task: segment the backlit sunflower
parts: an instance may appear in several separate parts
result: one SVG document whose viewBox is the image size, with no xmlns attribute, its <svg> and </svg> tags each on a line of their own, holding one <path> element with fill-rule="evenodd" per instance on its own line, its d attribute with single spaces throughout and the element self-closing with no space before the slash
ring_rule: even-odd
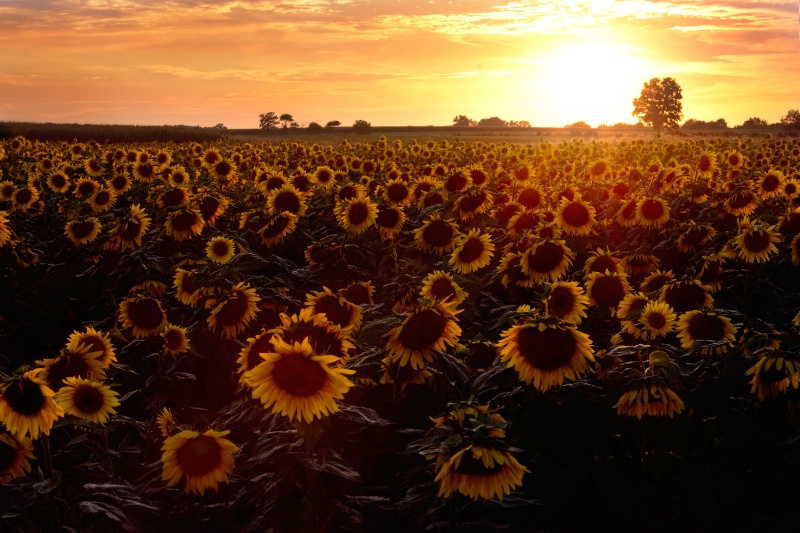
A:
<svg viewBox="0 0 800 533">
<path fill-rule="evenodd" d="M 741 186 L 732 191 L 727 197 L 724 202 L 724 207 L 727 212 L 736 216 L 748 216 L 754 212 L 758 206 L 760 201 L 757 195 L 749 188 L 745 186 Z"/>
<path fill-rule="evenodd" d="M 314 314 L 325 314 L 328 321 L 344 329 L 349 328 L 354 331 L 358 331 L 363 321 L 362 312 L 360 306 L 350 302 L 342 296 L 335 294 L 327 287 L 323 287 L 323 291 L 317 291 L 307 294 L 305 303 L 306 307 L 310 308 Z"/>
<path fill-rule="evenodd" d="M 501 282 L 505 288 L 511 285 L 523 287 L 532 287 L 536 283 L 522 270 L 521 261 L 521 255 L 513 252 L 506 252 L 500 261 L 497 270 L 503 274 Z"/>
<path fill-rule="evenodd" d="M 103 213 L 108 211 L 113 207 L 116 202 L 117 197 L 116 193 L 113 189 L 99 188 L 91 197 L 86 200 L 86 203 L 90 205 L 95 214 Z"/>
<path fill-rule="evenodd" d="M 223 214 L 229 205 L 230 201 L 227 197 L 217 192 L 210 192 L 205 194 L 194 196 L 191 201 L 194 206 L 199 210 L 202 218 L 208 226 L 215 223 L 219 217 Z"/>
<path fill-rule="evenodd" d="M 605 273 L 593 272 L 585 277 L 585 284 L 587 293 L 591 304 L 603 308 L 608 308 L 615 314 L 618 306 L 630 289 L 626 274 L 614 273 L 606 271 Z"/>
<path fill-rule="evenodd" d="M 219 183 L 224 184 L 235 181 L 236 175 L 235 166 L 230 161 L 220 160 L 210 167 L 211 174 Z"/>
<path fill-rule="evenodd" d="M 536 228 L 540 221 L 540 216 L 535 212 L 527 210 L 522 210 L 511 216 L 506 225 L 506 228 L 510 235 L 518 235 L 530 230 Z"/>
<path fill-rule="evenodd" d="M 33 205 L 38 200 L 39 194 L 35 188 L 31 187 L 18 187 L 14 192 L 11 198 L 13 208 L 19 210 L 23 210 Z"/>
<path fill-rule="evenodd" d="M 716 153 L 710 151 L 706 151 L 701 154 L 697 162 L 696 169 L 697 176 L 704 178 L 711 178 L 717 169 L 717 160 Z"/>
<path fill-rule="evenodd" d="M 474 188 L 462 194 L 455 202 L 453 210 L 461 220 L 467 220 L 490 209 L 493 202 L 492 197 L 488 191 L 479 188 L 474 190 Z"/>
<path fill-rule="evenodd" d="M 163 341 L 165 351 L 174 357 L 189 350 L 190 346 L 187 328 L 171 324 L 169 324 L 161 330 L 160 335 Z"/>
<path fill-rule="evenodd" d="M 55 421 L 64 415 L 63 409 L 53 400 L 54 392 L 41 380 L 36 375 L 37 370 L 26 372 L 22 377 L 15 377 L 0 384 L 0 420 L 8 431 L 18 438 L 23 439 L 28 435 L 34 440 L 38 439 L 40 434 L 48 435 Z"/>
<path fill-rule="evenodd" d="M 725 353 L 735 340 L 736 329 L 729 318 L 713 312 L 700 310 L 692 310 L 679 315 L 676 331 L 683 348 L 691 348 L 698 342 L 705 342 L 722 343 L 715 346 L 704 346 L 702 350 L 703 355 L 717 354 L 717 355 Z"/>
<path fill-rule="evenodd" d="M 217 431 L 209 429 L 202 433 L 191 430 L 184 430 L 166 439 L 162 447 L 162 481 L 168 481 L 167 487 L 175 486 L 182 478 L 186 479 L 185 494 L 192 492 L 203 496 L 205 489 L 218 490 L 219 483 L 227 483 L 234 466 L 233 456 L 240 448 L 225 437 L 230 431 Z"/>
<path fill-rule="evenodd" d="M 438 270 L 434 270 L 426 278 L 420 291 L 421 297 L 431 301 L 437 301 L 448 300 L 452 305 L 457 306 L 467 298 L 468 294 L 455 282 L 450 274 L 444 271 Z"/>
<path fill-rule="evenodd" d="M 58 171 L 48 176 L 46 182 L 49 188 L 54 192 L 59 194 L 63 194 L 69 189 L 70 185 L 70 179 L 64 171 Z"/>
<path fill-rule="evenodd" d="M 276 214 L 278 213 L 287 212 L 300 217 L 304 215 L 307 208 L 306 200 L 304 194 L 291 184 L 286 184 L 281 187 L 270 192 L 267 198 L 267 205 L 271 212 Z"/>
<path fill-rule="evenodd" d="M 425 221 L 420 228 L 414 230 L 414 234 L 415 244 L 422 250 L 440 255 L 453 250 L 457 244 L 455 237 L 458 235 L 459 229 L 456 223 L 448 219 L 442 219 L 438 215 L 434 215 L 431 219 Z"/>
<path fill-rule="evenodd" d="M 245 282 L 240 282 L 227 293 L 214 308 L 207 319 L 208 330 L 216 332 L 219 328 L 219 333 L 222 338 L 233 338 L 244 330 L 256 316 L 258 308 L 257 302 L 261 300 L 256 291 Z"/>
<path fill-rule="evenodd" d="M 298 216 L 288 212 L 282 212 L 277 214 L 269 215 L 266 224 L 257 231 L 261 242 L 267 247 L 275 246 L 281 242 L 297 228 Z"/>
<path fill-rule="evenodd" d="M 132 181 L 123 168 L 120 172 L 113 177 L 106 180 L 105 183 L 107 187 L 115 192 L 118 196 L 123 194 L 131 188 L 133 184 Z"/>
<path fill-rule="evenodd" d="M 665 302 L 657 301 L 649 301 L 644 307 L 638 321 L 640 326 L 641 336 L 642 340 L 649 341 L 664 336 L 673 330 L 676 324 L 677 317 L 674 311 Z"/>
<path fill-rule="evenodd" d="M 326 315 L 315 313 L 312 308 L 305 307 L 298 314 L 290 315 L 281 312 L 280 319 L 281 325 L 268 332 L 278 336 L 287 343 L 292 344 L 296 342 L 308 341 L 315 353 L 320 354 L 332 355 L 338 357 L 343 363 L 348 360 L 355 347 L 351 335 L 352 331 L 348 329 L 343 329 L 329 320 Z"/>
<path fill-rule="evenodd" d="M 187 205 L 192 197 L 190 191 L 184 187 L 170 187 L 162 190 L 158 196 L 158 203 L 161 208 L 175 208 Z"/>
<path fill-rule="evenodd" d="M 99 381 L 77 377 L 69 377 L 64 380 L 64 384 L 54 396 L 55 402 L 61 406 L 64 412 L 95 423 L 104 424 L 109 420 L 110 415 L 116 414 L 115 407 L 121 405 L 118 399 L 118 393 L 114 391 L 108 386 Z"/>
<path fill-rule="evenodd" d="M 659 295 L 659 300 L 665 302 L 679 314 L 692 310 L 709 309 L 713 304 L 714 299 L 703 284 L 698 280 L 695 279 L 691 280 L 675 280 L 667 283 L 663 286 Z"/>
<path fill-rule="evenodd" d="M 303 421 L 310 424 L 316 416 L 321 419 L 339 410 L 335 400 L 341 400 L 354 384 L 346 377 L 356 372 L 337 366 L 331 366 L 340 362 L 338 357 L 326 354 L 316 354 L 308 340 L 290 344 L 276 337 L 272 339 L 273 351 L 260 355 L 265 360 L 243 375 L 243 382 L 252 389 L 252 398 L 260 400 L 266 410 L 271 408 L 272 412 L 288 417 L 290 421 Z"/>
<path fill-rule="evenodd" d="M 76 376 L 84 378 L 104 379 L 106 365 L 100 358 L 104 353 L 92 345 L 91 341 L 85 342 L 78 338 L 71 336 L 66 345 L 55 358 L 49 358 L 35 361 L 40 367 L 36 376 L 54 390 L 59 390 L 66 378 Z"/>
<path fill-rule="evenodd" d="M 780 195 L 784 187 L 786 177 L 780 170 L 774 169 L 770 169 L 766 174 L 757 181 L 758 186 L 757 193 L 761 199 L 768 199 Z"/>
<path fill-rule="evenodd" d="M 205 226 L 205 223 L 199 210 L 195 208 L 187 207 L 183 207 L 169 213 L 165 220 L 164 227 L 167 235 L 172 237 L 176 241 L 182 241 L 200 234 Z"/>
<path fill-rule="evenodd" d="M 415 369 L 420 369 L 426 362 L 432 362 L 434 358 L 434 353 L 443 351 L 449 346 L 455 346 L 461 333 L 456 316 L 461 310 L 455 310 L 453 304 L 446 302 L 435 302 L 413 308 L 405 313 L 406 317 L 402 323 L 386 334 L 388 338 L 386 346 L 392 362 L 399 362 L 400 366 L 410 365 Z"/>
<path fill-rule="evenodd" d="M 678 236 L 678 242 L 679 250 L 684 253 L 693 253 L 708 243 L 717 233 L 716 229 L 709 224 L 700 224 L 694 221 L 690 221 L 682 226 L 682 233 Z"/>
<path fill-rule="evenodd" d="M 660 228 L 670 219 L 670 209 L 666 201 L 661 198 L 653 198 L 647 197 L 639 200 L 636 207 L 636 217 L 637 221 L 642 227 L 649 228 Z"/>
<path fill-rule="evenodd" d="M 335 172 L 330 167 L 322 165 L 317 167 L 312 175 L 312 180 L 316 185 L 324 190 L 330 189 L 335 184 Z"/>
<path fill-rule="evenodd" d="M 520 256 L 519 265 L 522 272 L 534 283 L 556 282 L 563 277 L 571 264 L 574 256 L 563 240 L 540 239 L 536 241 Z"/>
<path fill-rule="evenodd" d="M 614 219 L 621 227 L 631 227 L 637 225 L 636 209 L 639 199 L 634 197 L 627 200 L 619 206 L 614 215 Z"/>
<path fill-rule="evenodd" d="M 220 264 L 224 264 L 231 260 L 235 254 L 235 242 L 231 239 L 221 236 L 215 236 L 210 239 L 206 247 L 206 257 L 212 262 Z"/>
<path fill-rule="evenodd" d="M 166 407 L 162 409 L 161 413 L 156 416 L 156 421 L 160 429 L 162 437 L 168 438 L 177 425 L 176 419 L 170 409 Z"/>
<path fill-rule="evenodd" d="M 645 293 L 660 292 L 664 285 L 674 280 L 674 273 L 670 270 L 665 271 L 657 270 L 650 274 L 640 283 L 639 290 Z"/>
<path fill-rule="evenodd" d="M 367 281 L 365 282 L 354 282 L 344 289 L 339 289 L 339 294 L 352 303 L 359 305 L 371 305 L 375 303 L 373 299 L 375 288 L 372 284 L 372 281 Z"/>
<path fill-rule="evenodd" d="M 514 368 L 522 381 L 543 392 L 553 387 L 561 386 L 565 379 L 574 380 L 581 378 L 594 360 L 590 337 L 573 326 L 565 324 L 549 324 L 535 317 L 530 318 L 503 331 L 497 346 L 501 347 L 500 360 L 510 368 Z"/>
<path fill-rule="evenodd" d="M 404 180 L 398 177 L 385 183 L 382 194 L 383 197 L 389 204 L 401 207 L 408 204 L 411 196 L 411 192 Z"/>
<path fill-rule="evenodd" d="M 493 257 L 495 247 L 491 240 L 491 236 L 486 233 L 481 233 L 479 229 L 475 228 L 469 232 L 466 236 L 460 237 L 449 261 L 449 265 L 457 272 L 464 274 L 468 274 L 476 271 L 488 265 Z"/>
<path fill-rule="evenodd" d="M 657 378 L 647 377 L 628 389 L 613 406 L 619 415 L 635 417 L 639 420 L 644 416 L 667 416 L 671 418 L 675 415 L 681 413 L 685 407 L 684 403 L 674 390 L 661 382 Z"/>
<path fill-rule="evenodd" d="M 96 359 L 105 367 L 108 367 L 108 365 L 117 361 L 115 350 L 111 342 L 110 335 L 101 331 L 97 331 L 92 327 L 87 327 L 85 331 L 73 331 L 69 336 L 67 342 L 67 347 L 83 344 L 89 347 L 89 352 L 100 352 Z M 98 378 L 98 375 L 93 376 Z"/>
<path fill-rule="evenodd" d="M 65 235 L 77 246 L 87 244 L 95 240 L 99 235 L 102 228 L 100 221 L 95 217 L 87 217 L 83 218 L 78 218 L 68 221 L 65 227 Z"/>
<path fill-rule="evenodd" d="M 745 218 L 741 224 L 739 232 L 735 238 L 733 244 L 738 254 L 738 258 L 749 263 L 763 263 L 769 261 L 773 255 L 777 254 L 778 250 L 775 244 L 780 242 L 780 234 L 775 230 L 775 226 L 768 226 L 759 222 L 751 223 Z"/>
<path fill-rule="evenodd" d="M 522 485 L 523 474 L 531 472 L 516 460 L 510 452 L 503 450 L 474 445 L 470 445 L 458 451 L 448 458 L 441 460 L 441 465 L 434 481 L 439 483 L 438 497 L 448 497 L 454 492 L 459 492 L 476 501 L 479 497 L 485 499 L 492 499 L 496 497 L 501 500 L 517 487 Z"/>
<path fill-rule="evenodd" d="M 33 453 L 33 445 L 30 439 L 26 437 L 18 438 L 11 434 L 0 432 L 0 484 L 4 484 L 16 478 L 21 477 L 27 474 L 32 470 L 28 459 L 35 459 Z"/>
<path fill-rule="evenodd" d="M 130 206 L 130 216 L 119 223 L 119 225 L 113 230 L 111 239 L 107 245 L 110 249 L 119 250 L 123 251 L 137 249 L 142 243 L 142 238 L 149 227 L 151 220 L 137 203 Z"/>
<path fill-rule="evenodd" d="M 660 263 L 660 259 L 655 255 L 651 253 L 637 251 L 628 254 L 622 261 L 623 267 L 628 275 L 633 276 L 640 274 L 648 274 L 656 270 Z"/>
<path fill-rule="evenodd" d="M 757 397 L 760 402 L 771 398 L 773 399 L 778 397 L 790 388 L 796 389 L 800 388 L 800 361 L 779 350 L 773 349 L 766 349 L 756 363 L 745 372 L 745 376 L 750 376 L 751 393 Z"/>
<path fill-rule="evenodd" d="M 191 175 L 186 171 L 184 167 L 180 165 L 175 166 L 171 167 L 170 172 L 168 176 L 168 183 L 174 187 L 182 187 L 190 185 L 191 181 Z"/>
<path fill-rule="evenodd" d="M 167 318 L 165 313 L 159 300 L 148 296 L 136 296 L 127 299 L 120 303 L 118 313 L 122 328 L 132 328 L 132 333 L 135 338 L 143 338 L 158 333 L 167 323 Z"/>
<path fill-rule="evenodd" d="M 387 206 L 378 210 L 375 221 L 375 225 L 384 239 L 390 239 L 396 235 L 401 231 L 406 220 L 406 215 L 402 208 L 395 206 Z"/>
<path fill-rule="evenodd" d="M 552 284 L 549 288 L 544 298 L 545 308 L 547 314 L 556 317 L 565 323 L 572 324 L 579 324 L 581 320 L 587 316 L 586 309 L 589 303 L 589 299 L 585 294 L 584 289 L 575 281 L 559 281 Z"/>
<path fill-rule="evenodd" d="M 606 247 L 605 249 L 598 247 L 596 251 L 590 251 L 583 268 L 584 274 L 587 275 L 592 272 L 598 272 L 603 273 L 607 271 L 614 273 L 624 273 L 624 269 L 620 259 L 616 256 L 616 252 L 611 251 Z"/>
<path fill-rule="evenodd" d="M 338 203 L 334 210 L 336 216 L 339 224 L 345 231 L 355 234 L 359 234 L 365 231 L 376 222 L 378 211 L 377 205 L 366 196 L 360 196 L 355 198 Z"/>
<path fill-rule="evenodd" d="M 590 204 L 582 200 L 579 194 L 575 194 L 575 196 L 571 199 L 563 197 L 556 208 L 556 216 L 555 221 L 563 231 L 569 235 L 574 236 L 586 235 L 590 234 L 596 222 L 595 216 L 596 212 L 595 208 Z"/>
</svg>

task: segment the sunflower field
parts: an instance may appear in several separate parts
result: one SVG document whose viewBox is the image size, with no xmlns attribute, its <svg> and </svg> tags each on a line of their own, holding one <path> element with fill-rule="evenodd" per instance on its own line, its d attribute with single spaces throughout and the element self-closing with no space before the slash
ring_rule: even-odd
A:
<svg viewBox="0 0 800 533">
<path fill-rule="evenodd" d="M 789 138 L 701 138 L 519 143 L 377 140 L 320 144 L 305 141 L 116 143 L 35 141 L 20 136 L 0 141 L 0 513 L 3 531 L 666 531 L 787 531 L 796 526 L 800 445 L 800 140 Z"/>
</svg>

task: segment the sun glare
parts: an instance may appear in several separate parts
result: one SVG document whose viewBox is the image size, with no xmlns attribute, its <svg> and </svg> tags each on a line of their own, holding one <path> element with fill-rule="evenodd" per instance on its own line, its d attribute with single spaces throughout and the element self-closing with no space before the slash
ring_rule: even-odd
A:
<svg viewBox="0 0 800 533">
<path fill-rule="evenodd" d="M 548 53 L 536 56 L 527 89 L 537 96 L 537 101 L 548 103 L 541 107 L 542 116 L 534 118 L 536 123 L 558 126 L 563 125 L 555 121 L 567 116 L 571 117 L 567 125 L 581 120 L 595 127 L 601 124 L 613 124 L 619 122 L 635 122 L 631 115 L 633 99 L 640 93 L 643 80 L 648 79 L 653 66 L 643 59 L 636 56 L 629 45 L 601 42 L 567 43 Z"/>
</svg>

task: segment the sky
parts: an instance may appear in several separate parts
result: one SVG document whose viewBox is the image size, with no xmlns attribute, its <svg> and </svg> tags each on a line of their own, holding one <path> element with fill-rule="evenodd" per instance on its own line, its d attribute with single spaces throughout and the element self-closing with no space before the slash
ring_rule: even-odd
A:
<svg viewBox="0 0 800 533">
<path fill-rule="evenodd" d="M 257 129 L 261 112 L 290 113 L 299 125 L 339 120 L 344 126 L 363 119 L 376 126 L 447 126 L 460 114 L 476 120 L 496 116 L 506 120 L 526 120 L 534 126 L 558 127 L 583 120 L 593 126 L 635 122 L 632 101 L 650 78 L 673 77 L 682 88 L 684 119 L 725 120 L 732 127 L 754 116 L 776 123 L 791 109 L 800 109 L 800 18 L 797 1 L 771 0 L 448 0 L 277 0 L 0 0 L 0 121 L 65 122 L 115 124 L 177 124 Z"/>
</svg>

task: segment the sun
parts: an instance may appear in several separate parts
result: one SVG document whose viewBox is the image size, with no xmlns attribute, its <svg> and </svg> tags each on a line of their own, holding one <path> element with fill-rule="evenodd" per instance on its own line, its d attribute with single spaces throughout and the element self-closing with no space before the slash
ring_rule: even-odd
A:
<svg viewBox="0 0 800 533">
<path fill-rule="evenodd" d="M 555 127 L 583 121 L 594 127 L 601 124 L 612 125 L 619 122 L 634 124 L 632 100 L 640 94 L 643 83 L 657 70 L 654 65 L 638 55 L 635 47 L 629 44 L 592 40 L 559 44 L 549 50 L 543 50 L 529 56 L 532 67 L 526 87 L 528 102 L 534 95 L 539 115 L 535 122 Z"/>
</svg>

